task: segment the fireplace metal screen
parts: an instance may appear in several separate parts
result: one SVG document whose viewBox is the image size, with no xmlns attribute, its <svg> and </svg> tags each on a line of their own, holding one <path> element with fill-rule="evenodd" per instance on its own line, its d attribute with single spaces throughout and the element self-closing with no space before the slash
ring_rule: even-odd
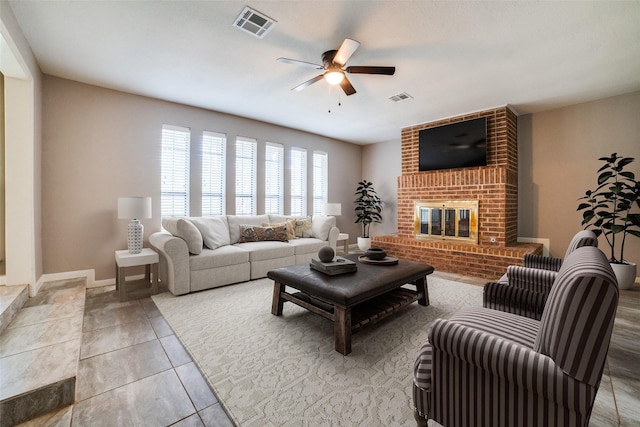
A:
<svg viewBox="0 0 640 427">
<path fill-rule="evenodd" d="M 478 201 L 416 201 L 414 213 L 414 233 L 416 238 L 434 239 L 441 240 L 452 240 L 471 243 L 478 243 Z"/>
</svg>

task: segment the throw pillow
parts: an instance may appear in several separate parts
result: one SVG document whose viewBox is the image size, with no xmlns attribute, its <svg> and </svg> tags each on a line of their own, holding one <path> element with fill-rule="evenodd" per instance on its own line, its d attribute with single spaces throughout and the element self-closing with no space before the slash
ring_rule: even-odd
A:
<svg viewBox="0 0 640 427">
<path fill-rule="evenodd" d="M 295 219 L 294 217 L 295 223 L 295 233 L 296 237 L 313 237 L 311 236 L 304 236 L 305 232 L 308 232 L 311 228 L 311 217 L 296 217 Z"/>
<path fill-rule="evenodd" d="M 265 241 L 287 241 L 287 229 L 286 225 L 278 226 L 271 226 L 263 227 L 252 225 L 242 224 L 240 227 L 240 234 L 239 243 Z"/>
<path fill-rule="evenodd" d="M 201 253 L 203 248 L 203 239 L 201 234 L 197 227 L 191 222 L 184 218 L 166 217 L 162 219 L 162 227 L 174 236 L 181 238 L 186 242 L 190 253 L 196 255 Z"/>
<path fill-rule="evenodd" d="M 229 245 L 230 241 L 229 231 L 226 216 L 213 216 L 211 217 L 193 217 L 189 219 L 198 229 L 202 235 L 204 245 L 210 249 L 215 249 L 219 247 Z"/>
<path fill-rule="evenodd" d="M 330 230 L 336 223 L 335 217 L 331 216 L 314 215 L 312 219 L 311 229 L 307 233 L 312 234 L 308 237 L 314 237 L 323 240 L 328 240 Z"/>
<path fill-rule="evenodd" d="M 295 232 L 295 219 L 294 221 L 293 219 L 288 221 L 280 223 L 264 223 L 261 225 L 271 227 L 286 226 L 287 232 L 287 240 L 292 240 L 297 238 Z"/>
<path fill-rule="evenodd" d="M 227 215 L 227 219 L 229 228 L 230 242 L 232 244 L 238 243 L 240 236 L 240 225 L 250 225 L 261 226 L 261 224 L 266 222 L 269 223 L 274 221 L 270 221 L 269 215 Z"/>
</svg>

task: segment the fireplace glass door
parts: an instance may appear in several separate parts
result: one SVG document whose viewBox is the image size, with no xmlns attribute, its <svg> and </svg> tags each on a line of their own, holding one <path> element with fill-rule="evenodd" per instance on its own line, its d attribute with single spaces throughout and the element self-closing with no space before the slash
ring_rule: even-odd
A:
<svg viewBox="0 0 640 427">
<path fill-rule="evenodd" d="M 450 239 L 460 241 L 477 243 L 478 237 L 477 219 L 478 205 L 477 201 L 468 202 L 464 201 L 432 202 L 423 201 L 416 202 L 415 215 L 415 237 L 444 240 Z"/>
</svg>

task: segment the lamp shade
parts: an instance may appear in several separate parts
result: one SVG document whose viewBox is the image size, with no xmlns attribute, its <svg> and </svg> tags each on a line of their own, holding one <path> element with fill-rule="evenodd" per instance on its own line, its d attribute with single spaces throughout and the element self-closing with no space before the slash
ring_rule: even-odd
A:
<svg viewBox="0 0 640 427">
<path fill-rule="evenodd" d="M 323 215 L 328 216 L 340 216 L 341 214 L 341 204 L 339 203 L 327 203 L 323 205 L 322 211 Z"/>
<path fill-rule="evenodd" d="M 151 197 L 120 197 L 118 200 L 118 219 L 135 219 L 152 218 L 152 206 Z"/>
</svg>

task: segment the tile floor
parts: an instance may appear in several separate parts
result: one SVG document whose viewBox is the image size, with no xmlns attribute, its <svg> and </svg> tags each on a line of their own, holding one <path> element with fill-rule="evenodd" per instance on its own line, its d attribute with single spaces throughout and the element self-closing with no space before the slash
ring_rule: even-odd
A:
<svg viewBox="0 0 640 427">
<path fill-rule="evenodd" d="M 22 426 L 170 426 L 234 426 L 229 419 L 201 374 L 150 298 L 124 302 L 120 302 L 114 286 L 87 289 L 77 378 L 75 403 L 71 405 L 22 424 Z"/>
<path fill-rule="evenodd" d="M 148 425 L 153 426 L 229 426 L 233 425 L 200 373 L 150 298 L 121 303 L 113 287 L 87 289 L 76 391 L 76 402 L 72 405 L 50 413 L 21 425 L 26 426 L 128 426 Z M 635 289 L 622 292 L 606 369 L 598 394 L 590 426 L 640 426 L 640 376 L 638 352 L 640 348 L 640 286 L 636 285 Z M 443 273 L 434 273 L 444 278 L 480 285 L 484 284 L 484 280 Z"/>
</svg>

